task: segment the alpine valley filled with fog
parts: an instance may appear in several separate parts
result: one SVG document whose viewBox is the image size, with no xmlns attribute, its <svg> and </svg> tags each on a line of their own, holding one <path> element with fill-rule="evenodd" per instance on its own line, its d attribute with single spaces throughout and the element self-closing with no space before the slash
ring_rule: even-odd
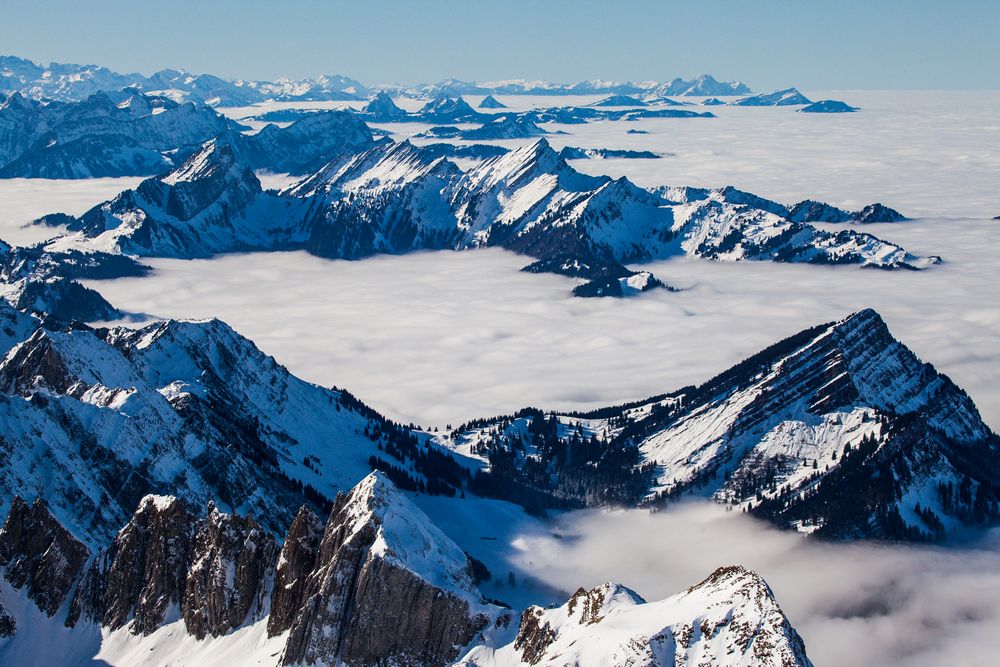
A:
<svg viewBox="0 0 1000 667">
<path fill-rule="evenodd" d="M 94 65 L 43 64 L 9 54 L 0 63 L 0 665 L 703 666 L 749 667 L 990 665 L 1000 650 L 1000 262 L 1000 91 L 983 91 L 767 89 L 705 75 L 638 82 L 514 80 L 379 85 L 340 75 L 250 80 L 166 69 L 147 76 Z"/>
</svg>

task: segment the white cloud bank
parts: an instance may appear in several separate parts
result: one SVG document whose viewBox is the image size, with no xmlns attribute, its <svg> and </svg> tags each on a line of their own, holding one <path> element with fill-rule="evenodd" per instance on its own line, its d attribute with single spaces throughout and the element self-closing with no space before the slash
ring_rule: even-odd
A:
<svg viewBox="0 0 1000 667">
<path fill-rule="evenodd" d="M 154 277 L 89 283 L 120 308 L 157 317 L 221 317 L 302 377 L 321 384 L 343 386 L 393 418 L 440 426 L 532 405 L 548 409 L 585 409 L 641 398 L 702 381 L 784 336 L 871 305 L 882 313 L 896 336 L 968 390 L 990 424 L 1000 429 L 1000 363 L 1000 264 L 992 258 L 1000 225 L 990 221 L 941 220 L 874 226 L 874 231 L 922 253 L 940 252 L 947 262 L 923 272 L 751 263 L 728 264 L 683 258 L 651 265 L 655 274 L 684 292 L 653 292 L 631 300 L 572 298 L 570 278 L 520 273 L 528 258 L 497 250 L 416 254 L 402 257 L 378 257 L 357 262 L 323 260 L 303 253 L 262 253 L 193 261 L 153 260 Z"/>
</svg>

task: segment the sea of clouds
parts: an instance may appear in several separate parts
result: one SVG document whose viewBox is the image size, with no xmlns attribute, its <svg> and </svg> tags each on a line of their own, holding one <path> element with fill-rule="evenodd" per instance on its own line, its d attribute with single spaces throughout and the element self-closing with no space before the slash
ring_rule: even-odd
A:
<svg viewBox="0 0 1000 667">
<path fill-rule="evenodd" d="M 572 298 L 573 279 L 519 272 L 527 258 L 497 250 L 425 253 L 401 257 L 378 257 L 358 262 L 324 260 L 299 252 L 226 256 L 211 260 L 150 260 L 156 271 L 153 277 L 89 283 L 120 308 L 148 318 L 219 316 L 299 375 L 320 384 L 345 387 L 394 419 L 441 427 L 530 405 L 551 409 L 586 409 L 642 398 L 703 381 L 779 339 L 812 325 L 838 319 L 866 306 L 878 309 L 898 338 L 969 391 L 990 424 L 1000 429 L 1000 294 L 1000 265 L 992 259 L 994 239 L 1000 228 L 990 221 L 941 220 L 879 226 L 875 232 L 904 243 L 917 252 L 941 252 L 947 262 L 923 272 L 751 263 L 730 264 L 682 258 L 651 265 L 655 275 L 684 291 L 649 293 L 633 300 Z"/>
</svg>

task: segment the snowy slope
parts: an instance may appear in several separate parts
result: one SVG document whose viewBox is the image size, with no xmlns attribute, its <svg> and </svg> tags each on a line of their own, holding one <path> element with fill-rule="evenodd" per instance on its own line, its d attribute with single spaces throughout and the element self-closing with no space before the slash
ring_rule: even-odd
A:
<svg viewBox="0 0 1000 667">
<path fill-rule="evenodd" d="M 263 192 L 247 158 L 246 140 L 230 134 L 211 141 L 177 169 L 163 177 L 151 179 L 75 219 L 51 216 L 74 232 L 48 244 L 48 251 L 76 249 L 122 252 L 144 256 L 201 257 L 222 252 L 303 248 L 320 256 L 355 259 L 378 253 L 402 253 L 416 250 L 500 247 L 543 260 L 567 259 L 605 268 L 592 275 L 624 272 L 615 266 L 687 254 L 723 261 L 755 260 L 875 266 L 881 268 L 924 268 L 939 261 L 936 257 L 915 257 L 898 246 L 854 230 L 826 231 L 797 220 L 786 206 L 730 187 L 710 191 L 691 188 L 642 189 L 627 179 L 587 175 L 576 171 L 544 138 L 478 162 L 465 172 L 434 149 L 385 139 L 373 144 L 351 135 L 337 140 L 345 148 L 315 173 L 280 193 Z M 877 204 L 854 214 L 856 221 L 886 219 L 899 214 Z M 797 217 L 826 216 L 822 205 L 794 209 Z M 313 122 L 314 113 L 282 131 L 290 132 L 300 124 Z"/>
<path fill-rule="evenodd" d="M 623 667 L 631 665 L 682 667 L 708 665 L 715 667 L 810 667 L 803 641 L 785 617 L 767 584 L 756 574 L 738 566 L 721 568 L 697 585 L 662 601 L 647 602 L 626 587 L 608 582 L 592 590 L 579 589 L 562 607 L 545 609 L 535 606 L 525 610 L 517 637 L 512 643 L 495 650 L 485 647 L 475 650 L 460 664 L 497 667 L 527 665 L 597 667 Z"/>
<path fill-rule="evenodd" d="M 787 528 L 842 538 L 941 539 L 965 526 L 992 520 L 1000 514 L 1000 441 L 983 422 L 974 404 L 962 390 L 895 340 L 877 313 L 866 309 L 838 322 L 804 331 L 778 343 L 703 384 L 630 405 L 611 407 L 580 415 L 547 415 L 532 410 L 458 429 L 449 439 L 461 452 L 479 459 L 484 467 L 475 480 L 477 487 L 525 503 L 654 504 L 689 495 L 707 497 L 751 512 Z"/>
<path fill-rule="evenodd" d="M 385 420 L 349 396 L 300 381 L 220 321 L 167 322 L 136 330 L 54 332 L 39 330 L 15 346 L 0 363 L 3 391 L 0 401 L 7 441 L 16 445 L 4 463 L 3 498 L 46 496 L 57 519 L 92 544 L 122 524 L 143 493 L 170 492 L 198 506 L 213 498 L 236 511 L 255 513 L 273 529 L 282 526 L 305 500 L 303 485 L 312 487 L 316 501 L 350 487 L 370 470 L 368 459 L 377 449 L 364 432 Z"/>
</svg>

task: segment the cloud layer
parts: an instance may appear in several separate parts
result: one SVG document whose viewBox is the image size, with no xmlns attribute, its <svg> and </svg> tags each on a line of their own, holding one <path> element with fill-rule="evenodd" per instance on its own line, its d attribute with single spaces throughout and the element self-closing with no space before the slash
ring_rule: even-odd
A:
<svg viewBox="0 0 1000 667">
<path fill-rule="evenodd" d="M 301 376 L 321 384 L 345 387 L 393 418 L 440 426 L 532 405 L 549 409 L 587 409 L 645 397 L 704 380 L 784 336 L 871 305 L 880 311 L 897 337 L 968 390 L 991 426 L 1000 428 L 1000 297 L 1000 265 L 991 257 L 998 226 L 990 221 L 922 221 L 876 227 L 874 231 L 922 253 L 941 252 L 947 262 L 924 272 L 884 272 L 845 267 L 794 266 L 763 263 L 728 264 L 683 258 L 655 264 L 650 268 L 666 282 L 686 289 L 678 293 L 650 293 L 633 300 L 571 298 L 572 280 L 558 276 L 520 273 L 528 259 L 498 250 L 424 253 L 401 257 L 378 257 L 357 262 L 324 260 L 301 253 L 254 254 L 193 261 L 152 260 L 158 272 L 149 278 L 90 283 L 119 308 L 158 317 L 221 317 Z"/>
</svg>

